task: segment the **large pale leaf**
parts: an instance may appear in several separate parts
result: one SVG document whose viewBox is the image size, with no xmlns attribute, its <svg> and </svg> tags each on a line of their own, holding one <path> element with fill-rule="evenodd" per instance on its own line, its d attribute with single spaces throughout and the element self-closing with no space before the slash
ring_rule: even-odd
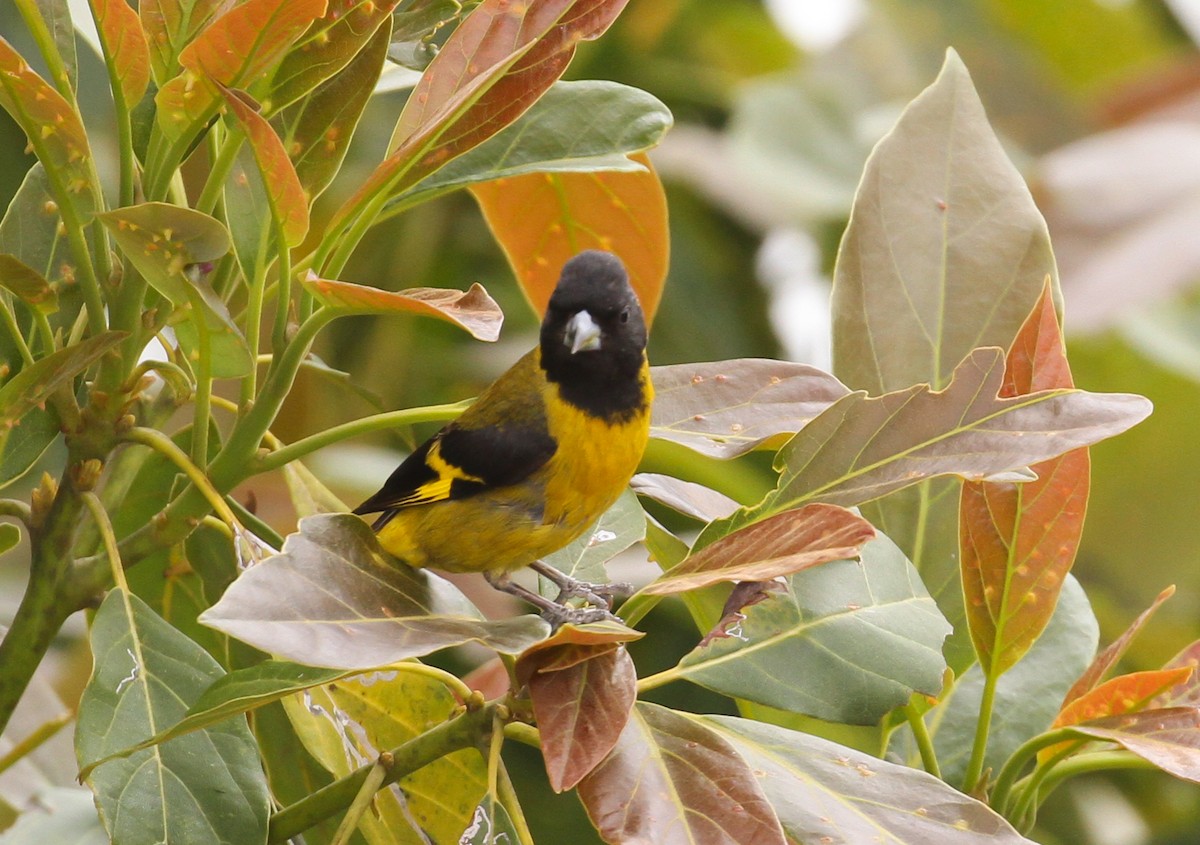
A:
<svg viewBox="0 0 1200 845">
<path fill-rule="evenodd" d="M 708 522 L 728 516 L 739 508 L 738 502 L 723 494 L 699 484 L 656 473 L 637 473 L 631 480 L 631 487 L 636 494 L 650 498 L 678 512 L 703 522 Z"/>
<path fill-rule="evenodd" d="M 108 64 L 115 69 L 121 92 L 127 107 L 131 108 L 138 103 L 147 89 L 150 77 L 150 52 L 147 40 L 137 14 L 125 0 L 88 0 L 90 5 Z"/>
<path fill-rule="evenodd" d="M 595 583 L 603 583 L 609 580 L 603 564 L 645 537 L 646 515 L 636 497 L 631 491 L 625 490 L 612 507 L 587 531 L 563 548 L 546 556 L 543 560 L 549 565 L 574 578 Z M 543 576 L 539 576 L 539 589 L 546 595 L 555 596 L 557 589 Z"/>
<path fill-rule="evenodd" d="M 88 778 L 112 841 L 133 845 L 188 840 L 194 831 L 203 829 L 206 842 L 236 844 L 265 839 L 270 800 L 253 739 L 243 720 L 226 722 L 98 767 Z M 223 672 L 205 651 L 151 611 L 141 600 L 121 589 L 111 590 L 95 617 L 90 635 L 96 663 L 79 707 L 76 752 L 82 766 L 139 742 L 182 717 L 189 703 Z"/>
<path fill-rule="evenodd" d="M 384 22 L 348 65 L 320 85 L 312 94 L 283 112 L 278 120 L 285 128 L 283 135 L 298 176 L 310 196 L 314 198 L 323 192 L 340 168 L 364 108 L 371 95 L 383 67 L 391 30 L 391 22 Z"/>
<path fill-rule="evenodd" d="M 1057 714 L 1062 695 L 1094 655 L 1099 635 L 1098 625 L 1085 593 L 1073 576 L 1068 575 L 1061 596 L 1048 626 L 1024 657 L 999 679 L 984 765 L 995 773 L 1020 744 L 1048 728 Z M 925 716 L 934 744 L 944 781 L 956 786 L 962 783 L 977 724 L 984 682 L 983 673 L 977 663 L 958 678 L 936 707 Z M 893 748 L 900 750 L 913 765 L 920 765 L 915 748 L 899 749 L 894 740 Z M 906 726 L 897 732 L 900 737 L 911 737 Z"/>
<path fill-rule="evenodd" d="M 680 676 L 730 696 L 832 721 L 871 725 L 892 709 L 906 702 L 914 691 L 938 694 L 945 666 L 940 647 L 950 629 L 904 555 L 883 535 L 861 548 L 861 560 L 832 562 L 792 575 L 783 589 L 768 592 L 762 600 L 727 615 L 705 641 L 682 659 L 677 669 Z"/>
<path fill-rule="evenodd" d="M 850 387 L 880 394 L 922 383 L 945 387 L 957 363 L 975 347 L 996 345 L 1007 349 L 1034 304 L 1047 274 L 1057 289 L 1057 276 L 1046 226 L 1026 186 L 991 129 L 964 65 L 951 50 L 936 81 L 913 101 L 869 157 L 835 266 L 832 301 L 834 373 Z M 961 632 L 951 644 L 952 664 L 961 669 L 974 657 L 966 630 L 959 575 L 957 516 L 959 492 L 957 480 L 933 480 L 864 507 L 864 515 L 895 540 L 913 560 L 943 610 Z"/>
<path fill-rule="evenodd" d="M 636 171 L 644 168 L 628 156 L 655 146 L 672 123 L 671 113 L 658 99 L 639 89 L 609 81 L 588 80 L 556 83 L 530 109 L 508 128 L 456 159 L 389 203 L 409 206 L 435 195 L 477 183 L 534 173 L 600 171 Z M 601 123 L 594 119 L 597 113 L 606 116 Z"/>
<path fill-rule="evenodd" d="M 740 359 L 729 361 L 652 367 L 655 400 L 652 410 L 651 437 L 675 442 L 716 458 L 732 458 L 765 444 L 781 443 L 850 391 L 834 377 L 809 365 L 763 359 Z"/>
<path fill-rule="evenodd" d="M 38 793 L 30 808 L 21 813 L 14 825 L 0 834 L 1 845 L 45 845 L 50 842 L 56 845 L 110 845 L 110 840 L 97 816 L 94 800 L 90 791 L 84 788 L 63 786 L 44 790 Z"/>
<path fill-rule="evenodd" d="M 613 752 L 579 784 L 578 795 L 601 836 L 609 843 L 653 842 L 662 845 L 784 845 L 787 841 L 755 771 L 740 757 L 731 742 L 701 721 L 656 705 L 638 702 Z"/>
<path fill-rule="evenodd" d="M 452 159 L 511 125 L 563 73 L 580 41 L 594 39 L 603 33 L 623 8 L 627 0 L 546 0 L 536 4 L 512 3 L 507 0 L 483 0 L 451 35 L 412 92 L 398 120 L 385 161 L 335 215 L 332 227 L 344 226 L 373 197 L 404 191 Z"/>
<path fill-rule="evenodd" d="M 949 386 L 938 392 L 923 384 L 873 398 L 857 392 L 842 398 L 794 437 L 775 457 L 781 472 L 778 486 L 756 508 L 733 515 L 732 526 L 810 501 L 822 501 L 847 506 L 860 504 L 939 475 L 952 474 L 972 479 L 1003 477 L 1028 479 L 1030 475 L 1002 476 L 1070 450 L 1105 439 L 1128 429 L 1151 413 L 1149 400 L 1128 394 L 1097 394 L 1074 390 L 1053 390 L 1004 399 L 998 396 L 1004 377 L 1003 353 L 998 348 L 975 349 L 957 368 Z M 718 524 L 705 533 L 706 539 L 718 536 L 727 526 Z"/>
<path fill-rule="evenodd" d="M 1090 457 L 1085 447 L 1030 466 L 1037 478 L 1026 483 L 968 482 L 963 485 L 960 502 L 961 570 L 968 622 L 978 658 L 987 673 L 998 674 L 1007 670 L 1029 649 L 1051 618 L 1065 576 L 1072 566 L 1082 533 L 1090 480 Z M 1018 334 L 1007 356 L 1005 381 L 999 392 L 1001 397 L 1023 396 L 1037 391 L 1074 387 L 1048 282 L 1039 301 Z"/>
<path fill-rule="evenodd" d="M 498 338 L 504 315 L 497 304 L 480 284 L 476 283 L 465 293 L 457 290 L 433 288 L 416 288 L 395 292 L 347 282 L 323 279 L 310 275 L 302 284 L 319 302 L 346 314 L 384 314 L 411 313 L 443 320 L 466 330 L 479 340 L 493 341 Z"/>
<path fill-rule="evenodd" d="M 93 336 L 39 359 L 5 382 L 0 389 L 0 426 L 10 428 L 19 424 L 25 415 L 44 403 L 57 390 L 82 373 L 127 336 L 125 332 L 112 331 Z"/>
<path fill-rule="evenodd" d="M 1200 709 L 1193 707 L 1180 707 L 1145 711 L 1107 718 L 1072 727 L 1072 731 L 1081 737 L 1114 742 L 1176 777 L 1200 783 Z"/>
<path fill-rule="evenodd" d="M 923 771 L 881 760 L 819 737 L 755 721 L 726 716 L 691 717 L 726 740 L 759 777 L 764 792 L 791 842 L 849 845 L 882 841 L 893 845 L 1032 845 L 993 810 Z"/>
<path fill-rule="evenodd" d="M 122 251 L 148 283 L 178 308 L 189 303 L 188 288 L 194 285 L 189 274 L 194 273 L 193 265 L 215 262 L 230 250 L 229 234 L 222 224 L 210 216 L 189 208 L 161 202 L 147 202 L 104 213 L 98 217 L 110 230 Z"/>
<path fill-rule="evenodd" d="M 521 287 L 538 313 L 544 312 L 564 262 L 585 249 L 603 249 L 617 254 L 624 263 L 649 323 L 654 317 L 666 278 L 669 254 L 666 200 L 662 185 L 643 152 L 632 156 L 644 169 L 628 172 L 565 172 L 523 175 L 473 186 L 472 190 Z"/>
<path fill-rule="evenodd" d="M 379 671 L 327 683 L 285 700 L 286 711 L 305 747 L 338 779 L 378 760 L 380 752 L 391 750 L 451 718 L 458 703 L 442 683 L 428 676 L 409 672 Z M 476 749 L 464 749 L 436 760 L 376 794 L 371 810 L 363 814 L 358 828 L 370 845 L 420 845 L 457 842 L 486 790 L 486 765 Z"/>
<path fill-rule="evenodd" d="M 288 536 L 282 552 L 248 569 L 228 589 L 220 601 L 202 615 L 201 621 L 272 654 L 311 665 L 365 670 L 468 642 L 479 642 L 500 651 L 515 653 L 548 635 L 548 625 L 536 615 L 488 622 L 450 582 L 428 572 L 410 568 L 384 553 L 367 524 L 355 516 L 341 514 L 314 516 L 301 520 L 299 533 Z"/>
<path fill-rule="evenodd" d="M 648 595 L 668 595 L 723 582 L 764 581 L 792 574 L 819 564 L 856 557 L 861 546 L 875 536 L 875 530 L 866 520 L 841 507 L 814 502 L 799 509 L 784 512 L 747 526 L 701 549 L 639 592 Z"/>
</svg>

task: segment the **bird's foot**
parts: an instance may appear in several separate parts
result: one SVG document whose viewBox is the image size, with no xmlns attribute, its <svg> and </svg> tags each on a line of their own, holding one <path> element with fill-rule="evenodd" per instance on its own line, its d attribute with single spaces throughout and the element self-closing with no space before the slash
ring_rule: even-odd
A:
<svg viewBox="0 0 1200 845">
<path fill-rule="evenodd" d="M 610 611 L 611 596 L 629 592 L 632 588 L 624 584 L 595 585 L 579 581 L 542 564 L 545 568 L 556 574 L 551 579 L 560 589 L 559 600 L 552 600 L 513 582 L 508 574 L 484 572 L 485 578 L 492 587 L 515 596 L 533 605 L 541 611 L 541 615 L 555 629 L 565 623 L 580 625 L 611 620 L 622 621 Z M 565 604 L 566 599 L 574 597 L 586 599 L 592 607 L 575 607 Z M 566 579 L 564 584 L 558 579 Z"/>
<path fill-rule="evenodd" d="M 577 607 L 556 603 L 552 603 L 542 610 L 541 616 L 550 624 L 552 629 L 556 630 L 563 624 L 583 625 L 607 621 L 622 621 L 608 610 L 595 607 Z"/>
<path fill-rule="evenodd" d="M 530 567 L 560 588 L 556 603 L 563 606 L 570 598 L 581 598 L 593 607 L 607 612 L 611 611 L 613 598 L 617 596 L 627 596 L 634 591 L 633 585 L 623 582 L 597 584 L 576 579 L 540 561 L 535 561 Z"/>
</svg>

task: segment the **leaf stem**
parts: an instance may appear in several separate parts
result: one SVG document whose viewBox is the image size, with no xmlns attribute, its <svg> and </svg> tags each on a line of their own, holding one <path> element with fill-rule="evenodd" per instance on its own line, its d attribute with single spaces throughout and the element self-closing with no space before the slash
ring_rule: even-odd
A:
<svg viewBox="0 0 1200 845">
<path fill-rule="evenodd" d="M 45 21 L 37 4 L 28 0 L 14 0 L 34 40 L 43 59 L 46 63 L 55 88 L 73 107 L 75 103 L 75 93 L 71 86 L 70 77 L 64 60 Z"/>
<path fill-rule="evenodd" d="M 990 803 L 998 812 L 1007 815 L 1007 809 L 1013 785 L 1028 761 L 1042 749 L 1058 743 L 1071 740 L 1076 736 L 1070 728 L 1061 728 L 1037 735 L 1022 743 L 1010 756 L 1001 768 L 991 795 Z"/>
<path fill-rule="evenodd" d="M 149 447 L 161 453 L 180 469 L 203 495 L 212 508 L 231 528 L 239 524 L 236 518 L 223 498 L 202 470 L 191 461 L 183 450 L 164 434 L 158 430 L 140 427 L 135 427 L 124 434 L 123 439 Z"/>
<path fill-rule="evenodd" d="M 83 502 L 90 512 L 100 534 L 114 580 L 115 584 L 121 589 L 128 591 L 128 585 L 125 578 L 114 532 L 107 513 L 99 497 L 93 491 L 87 491 L 82 494 Z"/>
<path fill-rule="evenodd" d="M 19 500 L 9 499 L 0 499 L 0 516 L 6 516 L 18 519 L 28 528 L 30 523 L 31 515 L 31 510 L 28 504 Z"/>
<path fill-rule="evenodd" d="M 683 678 L 683 672 L 678 664 L 668 669 L 652 675 L 639 679 L 637 683 L 637 691 L 639 695 L 645 692 L 665 685 L 669 683 Z"/>
<path fill-rule="evenodd" d="M 922 715 L 911 701 L 904 706 L 904 711 L 922 760 L 923 766 L 928 773 L 940 779 L 941 777 L 940 767 L 932 739 Z"/>
<path fill-rule="evenodd" d="M 963 791 L 968 794 L 973 793 L 978 785 L 982 774 L 986 754 L 992 716 L 993 714 L 999 674 L 990 671 L 986 673 L 971 756 L 964 776 Z"/>
<path fill-rule="evenodd" d="M 224 138 L 220 143 L 201 193 L 196 201 L 195 209 L 211 216 L 223 191 L 226 178 L 234 163 L 246 136 L 239 130 L 232 130 L 224 134 Z"/>
<path fill-rule="evenodd" d="M 203 470 L 208 464 L 208 445 L 211 416 L 212 374 L 212 347 L 210 327 L 204 315 L 205 304 L 198 290 L 190 284 L 185 287 L 198 337 L 198 359 L 196 363 L 193 422 L 191 432 L 191 462 Z"/>
<path fill-rule="evenodd" d="M 414 738 L 392 750 L 393 765 L 380 784 L 380 789 L 442 757 L 459 750 L 477 746 L 480 738 L 491 726 L 495 704 L 472 709 L 468 708 L 461 714 Z M 273 814 L 270 820 L 268 843 L 275 845 L 286 841 L 346 807 L 350 806 L 373 768 L 373 764 L 363 767 Z"/>
<path fill-rule="evenodd" d="M 473 400 L 465 400 L 460 402 L 406 409 L 378 414 L 351 421 L 303 438 L 260 457 L 256 462 L 256 472 L 263 472 L 280 468 L 292 461 L 339 441 L 374 431 L 423 422 L 450 420 L 456 417 L 468 408 Z"/>
<path fill-rule="evenodd" d="M 373 801 L 375 793 L 382 788 L 384 780 L 393 763 L 391 754 L 385 751 L 380 754 L 375 764 L 370 768 L 346 814 L 339 825 L 333 838 L 331 845 L 347 845 L 357 828 L 363 813 L 367 811 Z"/>
<path fill-rule="evenodd" d="M 529 829 L 517 795 L 506 768 L 501 761 L 497 774 L 496 793 L 501 805 L 506 811 L 515 828 L 518 835 L 518 841 L 522 843 L 534 843 L 532 833 Z"/>
<path fill-rule="evenodd" d="M 437 667 L 415 661 L 396 664 L 394 668 L 399 671 L 426 676 L 440 682 L 450 689 L 461 701 L 465 702 L 472 698 L 474 691 L 455 675 Z"/>
</svg>

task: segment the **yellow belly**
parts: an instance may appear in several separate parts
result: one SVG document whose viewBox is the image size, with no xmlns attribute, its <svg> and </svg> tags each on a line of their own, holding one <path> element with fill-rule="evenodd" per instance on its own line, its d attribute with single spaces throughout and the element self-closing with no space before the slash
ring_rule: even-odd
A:
<svg viewBox="0 0 1200 845">
<path fill-rule="evenodd" d="M 616 501 L 638 466 L 648 437 L 650 385 L 646 374 L 647 409 L 627 422 L 610 424 L 561 401 L 546 401 L 548 430 L 558 443 L 555 455 L 541 469 L 521 483 L 463 498 L 403 508 L 378 532 L 383 548 L 411 565 L 454 572 L 511 571 L 527 565 L 573 541 Z"/>
</svg>

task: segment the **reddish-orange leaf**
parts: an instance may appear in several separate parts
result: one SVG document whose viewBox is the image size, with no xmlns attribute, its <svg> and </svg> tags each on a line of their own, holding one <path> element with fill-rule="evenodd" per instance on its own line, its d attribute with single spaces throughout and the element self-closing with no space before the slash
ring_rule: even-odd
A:
<svg viewBox="0 0 1200 845">
<path fill-rule="evenodd" d="M 1063 709 L 1073 701 L 1094 688 L 1104 676 L 1121 658 L 1134 638 L 1163 603 L 1174 594 L 1176 588 L 1172 585 L 1162 591 L 1150 606 L 1137 617 L 1124 633 L 1099 653 L 1085 671 L 1066 694 L 1062 705 Z M 1163 668 L 1169 668 L 1185 664 L 1172 662 Z"/>
<path fill-rule="evenodd" d="M 148 87 L 150 72 L 150 55 L 148 43 L 137 13 L 123 0 L 89 0 L 104 50 L 108 60 L 116 70 L 122 95 L 127 105 L 131 107 L 139 102 Z"/>
<path fill-rule="evenodd" d="M 151 68 L 155 79 L 161 86 L 179 72 L 178 58 L 179 54 L 222 4 L 222 0 L 193 0 L 187 3 L 176 0 L 140 0 L 138 5 L 142 28 L 146 35 L 150 52 Z"/>
<path fill-rule="evenodd" d="M 401 0 L 333 0 L 322 17 L 312 25 L 289 51 L 274 75 L 270 97 L 270 109 L 273 114 L 308 93 L 341 71 L 357 56 Z"/>
<path fill-rule="evenodd" d="M 252 81 L 283 56 L 296 40 L 314 20 L 326 13 L 327 0 L 246 0 L 215 19 L 179 54 L 181 66 L 229 87 Z"/>
<path fill-rule="evenodd" d="M 876 535 L 869 522 L 845 508 L 820 502 L 778 514 L 747 526 L 714 542 L 688 557 L 658 580 L 639 591 L 651 595 L 670 595 L 722 582 L 763 581 L 791 574 L 822 563 L 856 557 L 861 546 Z"/>
<path fill-rule="evenodd" d="M 164 84 L 156 96 L 159 125 L 170 138 L 178 139 L 209 118 L 221 100 L 213 82 L 229 87 L 249 86 L 279 60 L 314 20 L 325 13 L 327 0 L 248 0 L 216 18 L 179 53 L 179 62 L 185 70 Z"/>
<path fill-rule="evenodd" d="M 580 41 L 594 39 L 603 33 L 621 11 L 628 0 L 545 0 L 535 3 L 506 0 L 484 0 L 453 33 L 426 70 L 403 109 L 389 146 L 390 154 L 366 182 L 338 211 L 331 225 L 342 226 L 374 196 L 399 192 L 511 124 L 561 76 Z"/>
<path fill-rule="evenodd" d="M 568 668 L 575 663 L 642 637 L 643 633 L 630 628 L 616 621 L 606 621 L 579 626 L 572 624 L 561 625 L 551 636 L 528 647 L 518 658 L 515 669 L 516 679 L 521 683 L 526 683 L 532 674 L 541 670 L 553 671 Z"/>
<path fill-rule="evenodd" d="M 286 243 L 293 247 L 301 243 L 309 228 L 308 200 L 294 167 L 280 139 L 270 124 L 257 110 L 257 105 L 244 94 L 222 87 L 221 93 L 232 112 L 247 134 L 259 169 L 274 216 L 281 226 Z"/>
<path fill-rule="evenodd" d="M 454 324 L 466 330 L 479 340 L 493 341 L 498 338 L 503 316 L 499 307 L 482 286 L 476 283 L 466 292 L 433 288 L 417 288 L 396 292 L 341 281 L 321 279 L 311 274 L 302 284 L 320 301 L 326 305 L 350 313 L 410 313 L 437 318 Z"/>
<path fill-rule="evenodd" d="M 533 673 L 528 682 L 528 688 L 541 738 L 541 746 L 549 784 L 557 793 L 571 789 L 603 760 L 617 743 L 636 698 L 636 669 L 624 646 L 614 644 L 564 668 L 549 667 Z"/>
<path fill-rule="evenodd" d="M 59 202 L 71 201 L 78 206 L 82 200 L 91 208 L 90 148 L 84 128 L 72 105 L 34 71 L 6 40 L 0 36 L 0 104 L 26 134 L 34 151 L 48 172 L 55 173 L 57 177 L 51 184 L 61 184 L 67 194 L 55 196 Z"/>
<path fill-rule="evenodd" d="M 1188 680 L 1194 671 L 1189 666 L 1179 668 L 1136 672 L 1119 676 L 1101 684 L 1064 707 L 1054 721 L 1052 728 L 1068 727 L 1095 720 L 1144 710 L 1156 696 Z M 1060 743 L 1039 751 L 1038 760 L 1043 761 L 1055 755 L 1066 744 Z"/>
<path fill-rule="evenodd" d="M 646 166 L 645 171 L 532 174 L 472 186 L 471 190 L 508 259 L 515 276 L 538 313 L 543 313 L 564 262 L 585 249 L 597 248 L 616 253 L 625 264 L 649 322 L 653 319 L 665 282 L 669 260 L 669 243 L 666 202 L 662 186 L 644 153 L 630 157 Z"/>
<path fill-rule="evenodd" d="M 1030 467 L 1039 478 L 1027 483 L 965 482 L 960 500 L 960 536 L 962 577 L 972 638 L 983 668 L 997 675 L 1017 663 L 1041 633 L 1053 613 L 1064 577 L 1073 563 L 1081 535 L 1090 481 L 1090 459 L 1086 449 L 1079 449 Z M 1019 331 L 1007 358 L 1005 381 L 999 396 L 1012 397 L 1049 389 L 1073 387 L 1048 279 L 1040 300 Z"/>
</svg>

